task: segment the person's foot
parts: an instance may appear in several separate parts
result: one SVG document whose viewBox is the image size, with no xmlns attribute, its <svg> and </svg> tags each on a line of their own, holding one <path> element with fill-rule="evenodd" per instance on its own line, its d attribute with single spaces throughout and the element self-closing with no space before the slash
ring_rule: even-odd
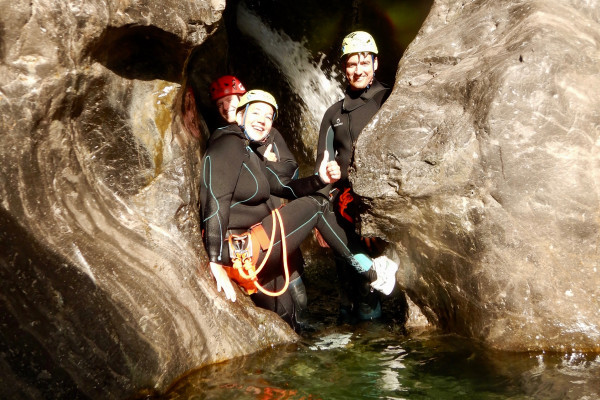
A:
<svg viewBox="0 0 600 400">
<path fill-rule="evenodd" d="M 379 291 L 388 296 L 392 291 L 396 282 L 396 272 L 398 269 L 398 264 L 397 264 L 386 256 L 381 256 L 374 259 L 372 267 L 377 274 L 377 279 L 370 284 L 372 288 Z"/>
</svg>

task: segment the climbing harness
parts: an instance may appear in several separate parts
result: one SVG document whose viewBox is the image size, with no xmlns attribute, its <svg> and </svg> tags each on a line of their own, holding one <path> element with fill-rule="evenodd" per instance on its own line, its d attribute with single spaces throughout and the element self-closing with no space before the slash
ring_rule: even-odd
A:
<svg viewBox="0 0 600 400">
<path fill-rule="evenodd" d="M 231 234 L 228 238 L 232 266 L 225 269 L 229 277 L 236 282 L 249 294 L 260 292 L 273 297 L 279 296 L 285 292 L 289 285 L 289 269 L 287 259 L 287 247 L 284 228 L 283 221 L 278 209 L 272 211 L 273 226 L 270 240 L 267 235 L 261 223 L 251 227 L 249 231 L 239 235 Z M 258 283 L 258 275 L 266 264 L 273 248 L 277 227 L 278 222 L 281 233 L 282 254 L 285 283 L 282 289 L 276 292 L 270 291 L 266 289 Z M 257 269 L 256 266 L 261 249 L 266 251 L 263 261 Z"/>
</svg>

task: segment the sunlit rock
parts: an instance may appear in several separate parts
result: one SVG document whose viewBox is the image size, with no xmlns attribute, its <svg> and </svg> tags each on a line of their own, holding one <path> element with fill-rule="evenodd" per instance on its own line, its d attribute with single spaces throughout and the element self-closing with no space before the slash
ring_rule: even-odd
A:
<svg viewBox="0 0 600 400">
<path fill-rule="evenodd" d="M 225 1 L 16 1 L 0 0 L 0 38 L 0 398 L 125 398 L 141 390 L 160 390 L 189 369 L 295 339 L 292 331 L 273 315 L 254 308 L 243 295 L 235 305 L 226 300 L 207 271 L 199 233 L 197 187 L 199 180 L 199 161 L 203 122 L 195 113 L 194 96 L 180 87 L 185 62 L 191 49 L 203 43 L 218 27 Z"/>
<path fill-rule="evenodd" d="M 476 338 L 495 348 L 513 350 L 600 351 L 600 3 L 596 1 L 439 1 L 434 6 L 420 33 L 400 61 L 394 93 L 358 141 L 356 156 L 357 172 L 352 178 L 355 190 L 373 207 L 363 218 L 363 233 L 381 235 L 396 243 L 403 263 L 397 278 L 430 321 L 447 330 Z"/>
</svg>

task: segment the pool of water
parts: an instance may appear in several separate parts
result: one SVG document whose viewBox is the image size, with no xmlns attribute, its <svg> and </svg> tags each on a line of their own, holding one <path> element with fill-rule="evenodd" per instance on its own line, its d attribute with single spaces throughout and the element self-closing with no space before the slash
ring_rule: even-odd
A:
<svg viewBox="0 0 600 400">
<path fill-rule="evenodd" d="M 201 369 L 190 374 L 175 384 L 163 399 L 243 399 L 264 400 L 287 399 L 301 400 L 332 399 L 594 399 L 600 399 L 600 355 L 568 354 L 520 354 L 491 351 L 460 337 L 429 332 L 404 334 L 386 322 L 369 322 L 356 325 L 330 326 L 308 335 L 298 344 L 274 348 L 246 357 Z"/>
</svg>

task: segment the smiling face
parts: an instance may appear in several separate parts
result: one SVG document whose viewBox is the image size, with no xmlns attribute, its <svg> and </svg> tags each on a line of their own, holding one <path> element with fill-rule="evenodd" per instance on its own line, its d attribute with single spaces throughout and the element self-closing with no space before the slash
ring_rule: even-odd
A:
<svg viewBox="0 0 600 400">
<path fill-rule="evenodd" d="M 378 67 L 378 61 L 377 57 L 373 57 L 371 53 L 365 53 L 355 53 L 348 56 L 345 63 L 345 67 L 346 77 L 350 86 L 354 90 L 360 90 L 364 89 L 373 82 L 374 72 Z"/>
<path fill-rule="evenodd" d="M 229 123 L 234 123 L 236 120 L 236 108 L 238 104 L 240 99 L 238 95 L 228 95 L 220 98 L 216 101 L 216 106 L 221 117 Z"/>
<path fill-rule="evenodd" d="M 264 139 L 269 133 L 272 126 L 274 114 L 274 108 L 270 105 L 266 103 L 257 101 L 249 104 L 245 113 L 244 110 L 238 112 L 236 117 L 238 125 L 244 125 L 247 134 L 250 139 L 254 141 L 259 141 Z"/>
</svg>

